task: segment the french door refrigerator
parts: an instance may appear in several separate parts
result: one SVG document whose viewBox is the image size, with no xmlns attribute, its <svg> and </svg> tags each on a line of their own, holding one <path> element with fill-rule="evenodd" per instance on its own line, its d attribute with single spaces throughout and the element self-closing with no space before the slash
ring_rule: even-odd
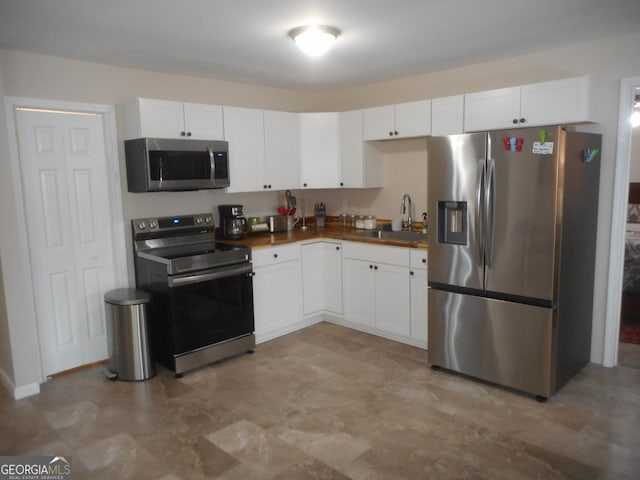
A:
<svg viewBox="0 0 640 480">
<path fill-rule="evenodd" d="M 541 127 L 434 137 L 428 138 L 428 207 L 435 221 L 429 236 L 428 355 L 430 364 L 532 394 L 542 400 L 549 397 L 589 361 L 590 354 L 601 135 L 566 131 L 560 127 Z"/>
</svg>

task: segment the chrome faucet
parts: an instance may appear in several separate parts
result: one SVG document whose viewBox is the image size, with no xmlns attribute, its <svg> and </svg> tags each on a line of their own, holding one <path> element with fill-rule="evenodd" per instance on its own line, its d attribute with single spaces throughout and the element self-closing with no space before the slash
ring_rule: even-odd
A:
<svg viewBox="0 0 640 480">
<path fill-rule="evenodd" d="M 407 230 L 412 232 L 412 202 L 411 197 L 406 192 L 403 196 L 401 206 L 400 212 L 403 216 L 406 213 L 408 213 L 407 222 Z M 407 199 L 408 201 L 408 211 L 407 210 Z"/>
</svg>

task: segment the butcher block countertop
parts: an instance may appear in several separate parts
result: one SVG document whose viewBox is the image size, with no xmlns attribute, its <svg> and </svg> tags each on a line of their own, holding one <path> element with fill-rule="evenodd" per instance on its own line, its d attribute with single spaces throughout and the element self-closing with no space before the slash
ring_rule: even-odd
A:
<svg viewBox="0 0 640 480">
<path fill-rule="evenodd" d="M 394 239 L 382 239 L 358 236 L 357 234 L 368 231 L 349 227 L 343 227 L 338 220 L 328 217 L 324 228 L 316 228 L 311 219 L 307 221 L 307 230 L 300 229 L 301 221 L 296 225 L 293 230 L 289 231 L 273 233 L 264 232 L 260 233 L 247 233 L 243 239 L 234 241 L 225 239 L 220 241 L 229 243 L 247 246 L 253 249 L 265 247 L 270 247 L 290 243 L 320 239 L 331 239 L 345 241 L 352 241 L 383 245 L 427 249 L 426 234 L 425 240 L 415 241 L 410 241 Z M 378 224 L 383 223 L 385 221 L 379 221 Z"/>
</svg>

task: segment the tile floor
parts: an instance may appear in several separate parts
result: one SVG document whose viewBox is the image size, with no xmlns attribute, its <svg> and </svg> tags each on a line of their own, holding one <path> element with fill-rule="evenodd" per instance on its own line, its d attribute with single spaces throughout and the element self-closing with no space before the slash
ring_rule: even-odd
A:
<svg viewBox="0 0 640 480">
<path fill-rule="evenodd" d="M 619 364 L 625 366 L 640 369 L 640 344 L 636 344 L 625 342 L 619 342 L 618 361 Z"/>
<path fill-rule="evenodd" d="M 0 455 L 36 454 L 47 455 L 72 455 L 74 479 L 340 479 L 636 479 L 640 477 L 640 370 L 623 367 L 608 369 L 590 364 L 544 405 L 530 398 L 447 373 L 432 371 L 426 364 L 426 351 L 327 323 L 322 323 L 258 346 L 254 355 L 245 355 L 191 372 L 178 381 L 164 368 L 150 381 L 131 383 L 105 381 L 101 366 L 60 377 L 42 386 L 41 394 L 16 402 L 0 387 Z"/>
</svg>

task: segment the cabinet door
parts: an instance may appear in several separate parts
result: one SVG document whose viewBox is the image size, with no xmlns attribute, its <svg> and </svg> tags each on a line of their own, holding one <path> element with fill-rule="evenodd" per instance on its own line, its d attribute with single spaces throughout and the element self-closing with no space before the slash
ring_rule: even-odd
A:
<svg viewBox="0 0 640 480">
<path fill-rule="evenodd" d="M 185 129 L 183 103 L 180 102 L 140 98 L 138 101 L 139 108 L 140 132 L 140 137 L 175 138 L 186 138 L 186 133 Z"/>
<path fill-rule="evenodd" d="M 427 343 L 428 327 L 427 298 L 428 293 L 427 280 L 427 270 L 417 270 L 412 270 L 412 275 L 410 276 L 411 288 L 411 337 L 418 341 L 426 347 Z"/>
<path fill-rule="evenodd" d="M 322 242 L 323 284 L 323 309 L 338 314 L 342 314 L 343 310 L 342 281 L 342 249 L 340 243 L 326 242 Z"/>
<path fill-rule="evenodd" d="M 302 296 L 301 265 L 300 261 L 296 260 L 253 269 L 255 273 L 253 278 L 255 329 L 255 333 L 259 341 L 277 335 L 279 331 L 282 332 L 302 319 Z"/>
<path fill-rule="evenodd" d="M 324 310 L 324 276 L 323 259 L 324 253 L 322 241 L 317 243 L 307 244 L 302 246 L 302 261 L 303 283 L 303 298 L 304 314 L 307 315 Z"/>
<path fill-rule="evenodd" d="M 520 87 L 514 87 L 474 93 L 465 95 L 464 101 L 465 107 L 465 114 L 464 123 L 466 132 L 475 131 L 492 130 L 506 128 L 513 128 L 514 124 L 519 124 L 520 114 Z"/>
<path fill-rule="evenodd" d="M 459 134 L 464 133 L 464 95 L 458 95 L 456 96 L 444 97 L 431 100 L 431 112 L 432 116 L 431 131 L 431 135 L 435 136 L 455 134 Z"/>
<path fill-rule="evenodd" d="M 334 188 L 339 187 L 340 179 L 340 168 L 339 113 L 332 112 L 328 113 L 304 113 L 299 115 L 300 136 L 301 174 L 302 186 L 308 188 Z"/>
<path fill-rule="evenodd" d="M 427 136 L 431 135 L 431 100 L 425 100 L 423 101 L 409 102 L 395 105 L 395 131 L 397 131 L 397 138 L 406 138 Z"/>
<path fill-rule="evenodd" d="M 272 111 L 264 111 L 264 130 L 265 148 L 266 182 L 267 187 L 276 190 L 283 190 L 299 188 L 300 184 L 300 173 L 299 136 L 298 114 L 286 112 Z"/>
<path fill-rule="evenodd" d="M 375 327 L 375 274 L 373 270 L 373 265 L 369 262 L 347 258 L 343 262 L 344 313 L 347 320 L 371 327 Z"/>
<path fill-rule="evenodd" d="M 263 190 L 266 180 L 264 148 L 264 126 L 262 110 L 233 107 L 224 107 L 223 111 L 225 131 L 225 138 L 229 143 L 229 153 L 230 183 L 229 192 L 238 192 Z"/>
<path fill-rule="evenodd" d="M 409 337 L 410 335 L 410 277 L 408 267 L 383 264 L 376 264 L 374 268 L 375 274 L 375 282 L 376 328 L 388 332 Z"/>
<path fill-rule="evenodd" d="M 365 141 L 378 140 L 384 140 L 397 137 L 395 131 L 395 109 L 392 104 L 387 106 L 368 108 L 363 110 L 363 136 Z"/>
<path fill-rule="evenodd" d="M 217 105 L 211 105 L 192 103 L 183 103 L 184 115 L 184 127 L 188 137 L 193 139 L 212 140 L 220 140 L 224 139 L 223 119 L 222 107 Z"/>
<path fill-rule="evenodd" d="M 590 105 L 589 92 L 590 82 L 589 76 L 572 78 L 521 86 L 521 118 L 525 120 L 524 126 L 531 126 L 581 122 L 589 120 Z"/>
<path fill-rule="evenodd" d="M 341 181 L 340 186 L 351 188 L 357 188 L 364 187 L 365 173 L 364 157 L 363 124 L 363 114 L 361 110 L 355 111 L 342 112 L 340 115 L 340 134 L 341 156 Z"/>
</svg>

